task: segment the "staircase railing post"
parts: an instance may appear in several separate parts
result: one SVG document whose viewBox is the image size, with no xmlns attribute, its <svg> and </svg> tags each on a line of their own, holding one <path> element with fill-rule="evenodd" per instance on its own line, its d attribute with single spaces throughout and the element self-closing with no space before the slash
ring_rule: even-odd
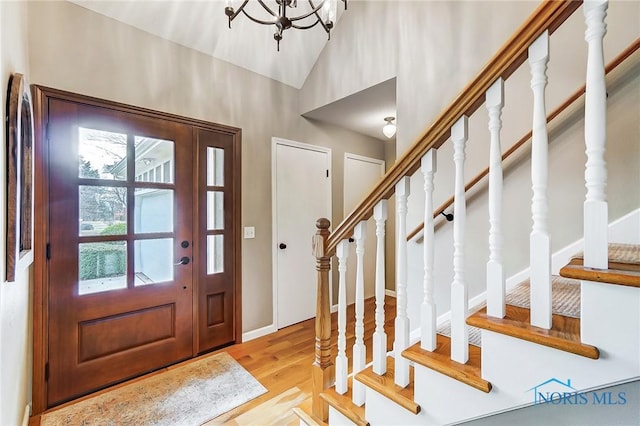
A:
<svg viewBox="0 0 640 426">
<path fill-rule="evenodd" d="M 607 0 L 588 0 L 583 3 L 586 25 L 585 38 L 588 44 L 588 53 L 585 100 L 585 142 L 587 158 L 585 173 L 585 177 L 587 192 L 584 207 L 584 265 L 591 268 L 604 269 L 608 268 L 608 207 L 606 195 L 607 169 L 605 160 L 606 136 L 606 91 L 605 70 L 603 48 L 603 39 L 606 33 L 606 27 L 605 20 L 608 4 Z"/>
<path fill-rule="evenodd" d="M 547 329 L 551 329 L 552 315 L 551 254 L 551 244 L 548 229 L 548 199 L 547 195 L 548 179 L 548 137 L 546 116 L 545 89 L 547 82 L 547 66 L 549 59 L 549 33 L 547 29 L 529 48 L 529 62 L 531 70 L 531 86 L 533 93 L 533 113 L 531 158 L 532 202 L 532 214 L 533 224 L 530 236 L 530 283 L 531 325 Z"/>
<path fill-rule="evenodd" d="M 317 281 L 317 298 L 315 328 L 315 358 L 312 368 L 312 411 L 314 416 L 326 422 L 328 418 L 328 405 L 319 395 L 334 384 L 334 365 L 331 361 L 331 319 L 329 293 L 330 254 L 326 252 L 327 241 L 330 234 L 330 220 L 321 217 L 316 223 L 317 230 L 312 240 L 312 252 L 316 259 Z"/>
</svg>

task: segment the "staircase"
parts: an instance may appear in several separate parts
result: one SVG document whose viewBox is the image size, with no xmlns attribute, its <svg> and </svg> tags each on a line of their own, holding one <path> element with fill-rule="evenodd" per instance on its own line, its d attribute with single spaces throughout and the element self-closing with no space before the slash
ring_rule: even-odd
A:
<svg viewBox="0 0 640 426">
<path fill-rule="evenodd" d="M 640 48 L 640 38 L 606 68 L 602 54 L 607 0 L 544 1 L 465 89 L 390 170 L 358 207 L 331 232 L 328 219 L 319 219 L 312 244 L 318 278 L 315 359 L 312 369 L 313 395 L 310 403 L 295 409 L 303 424 L 403 425 L 456 424 L 534 404 L 624 404 L 597 389 L 640 378 L 640 234 L 626 238 L 635 244 L 609 242 L 610 228 L 606 189 L 606 74 Z M 550 184 L 547 123 L 559 114 L 555 111 L 547 115 L 544 95 L 550 36 L 578 8 L 584 12 L 588 53 L 585 99 L 586 198 L 583 209 L 584 235 L 580 250 L 561 268 L 555 267 L 564 254 L 551 252 L 547 190 Z M 501 116 L 504 103 L 504 83 L 526 60 L 530 69 L 534 104 L 532 131 L 524 140 L 531 139 L 531 227 L 525 297 L 508 292 L 505 274 L 502 221 L 503 161 L 501 146 Z M 486 266 L 486 292 L 477 308 L 470 309 L 468 280 L 478 278 L 465 276 L 465 228 L 467 217 L 464 166 L 469 117 L 484 104 L 492 143 L 488 154 L 489 260 Z M 451 140 L 455 173 L 453 205 L 453 277 L 450 286 L 450 325 L 445 336 L 436 315 L 434 267 L 435 220 L 445 209 L 433 207 L 434 176 L 437 171 L 438 149 Z M 393 352 L 388 354 L 385 330 L 384 236 L 389 198 L 394 194 L 396 203 L 396 310 Z M 368 219 L 376 222 L 376 299 L 372 362 L 368 365 L 364 337 L 364 275 L 361 263 Z M 354 238 L 359 262 L 356 274 L 355 333 L 351 359 L 346 344 L 346 258 L 349 238 Z M 417 231 L 407 232 L 407 199 L 416 186 L 410 183 L 411 175 L 422 174 L 424 193 L 424 222 Z M 337 335 L 332 336 L 329 291 L 331 257 L 337 256 L 339 280 Z M 421 244 L 423 266 L 418 290 L 409 275 L 408 240 Z M 579 293 L 579 303 L 561 307 L 560 286 Z M 419 291 L 421 301 L 419 316 L 408 313 L 408 298 Z M 479 330 L 480 339 L 470 336 L 470 326 Z M 631 219 L 639 222 L 640 210 Z M 585 392 L 595 390 L 594 396 L 587 397 Z M 331 354 L 334 340 L 338 351 Z M 411 339 L 417 331 L 420 340 Z"/>
</svg>

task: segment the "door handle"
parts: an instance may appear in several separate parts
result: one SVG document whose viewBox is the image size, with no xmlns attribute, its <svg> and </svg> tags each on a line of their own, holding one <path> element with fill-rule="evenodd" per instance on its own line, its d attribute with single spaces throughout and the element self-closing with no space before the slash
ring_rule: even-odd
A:
<svg viewBox="0 0 640 426">
<path fill-rule="evenodd" d="M 183 256 L 178 263 L 174 264 L 176 266 L 181 265 L 185 265 L 189 264 L 190 260 L 191 259 L 187 256 Z"/>
<path fill-rule="evenodd" d="M 279 248 L 283 250 L 287 248 L 287 245 L 284 243 L 280 243 L 279 246 Z"/>
</svg>

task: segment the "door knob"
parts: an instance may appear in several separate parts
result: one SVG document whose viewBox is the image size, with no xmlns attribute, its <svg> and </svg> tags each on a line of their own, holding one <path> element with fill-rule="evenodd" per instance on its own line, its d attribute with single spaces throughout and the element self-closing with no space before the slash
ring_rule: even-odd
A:
<svg viewBox="0 0 640 426">
<path fill-rule="evenodd" d="M 279 246 L 279 248 L 283 250 L 287 248 L 287 245 L 284 243 L 280 243 Z"/>
<path fill-rule="evenodd" d="M 189 264 L 190 260 L 191 259 L 187 256 L 185 256 L 181 258 L 179 262 L 174 265 L 176 266 L 181 265 L 185 265 Z"/>
</svg>

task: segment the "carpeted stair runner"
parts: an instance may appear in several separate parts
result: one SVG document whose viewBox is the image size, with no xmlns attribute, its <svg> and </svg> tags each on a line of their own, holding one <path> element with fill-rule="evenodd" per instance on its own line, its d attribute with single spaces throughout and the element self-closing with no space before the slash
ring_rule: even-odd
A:
<svg viewBox="0 0 640 426">
<path fill-rule="evenodd" d="M 553 295 L 552 306 L 552 313 L 575 318 L 580 318 L 580 285 L 579 281 L 552 275 L 552 291 Z M 529 278 L 512 288 L 506 296 L 506 304 L 529 309 L 530 307 L 530 287 Z M 479 347 L 481 346 L 481 336 L 480 329 L 475 327 L 469 326 L 469 343 Z M 446 336 L 450 336 L 450 322 L 448 321 L 438 327 L 437 333 Z M 625 259 L 630 257 L 625 250 Z M 484 304 L 478 308 L 484 307 Z M 623 254 L 619 257 L 623 258 Z"/>
</svg>

